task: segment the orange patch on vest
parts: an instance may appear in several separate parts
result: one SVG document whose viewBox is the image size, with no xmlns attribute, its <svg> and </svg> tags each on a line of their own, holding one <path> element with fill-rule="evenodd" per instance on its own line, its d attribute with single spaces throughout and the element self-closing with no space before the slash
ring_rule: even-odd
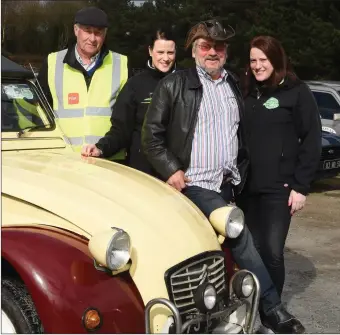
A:
<svg viewBox="0 0 340 335">
<path fill-rule="evenodd" d="M 78 104 L 79 102 L 79 93 L 69 93 L 68 96 L 68 104 Z"/>
</svg>

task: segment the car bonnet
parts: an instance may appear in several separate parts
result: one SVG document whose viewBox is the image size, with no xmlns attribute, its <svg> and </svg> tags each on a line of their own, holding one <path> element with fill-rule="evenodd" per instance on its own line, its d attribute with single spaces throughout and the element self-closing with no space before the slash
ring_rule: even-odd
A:
<svg viewBox="0 0 340 335">
<path fill-rule="evenodd" d="M 8 152 L 2 156 L 2 183 L 3 193 L 38 206 L 63 218 L 85 231 L 89 236 L 116 226 L 123 229 L 131 236 L 132 252 L 132 263 L 130 273 L 140 291 L 145 304 L 154 297 L 168 297 L 164 282 L 164 275 L 166 270 L 188 258 L 207 251 L 221 250 L 215 233 L 209 222 L 197 208 L 183 195 L 164 183 L 150 176 L 125 166 L 100 159 L 92 158 L 81 159 L 79 154 L 65 154 L 49 152 Z"/>
</svg>

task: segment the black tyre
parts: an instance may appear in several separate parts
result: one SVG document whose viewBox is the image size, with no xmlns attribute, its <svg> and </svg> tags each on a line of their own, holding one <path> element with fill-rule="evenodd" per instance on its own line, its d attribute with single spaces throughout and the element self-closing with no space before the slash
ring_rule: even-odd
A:
<svg viewBox="0 0 340 335">
<path fill-rule="evenodd" d="M 35 307 L 31 297 L 23 283 L 15 279 L 3 278 L 1 281 L 1 294 L 2 324 L 2 331 L 5 331 L 4 327 L 5 327 L 4 321 L 7 321 L 7 325 L 14 327 L 16 333 L 26 334 L 33 333 L 43 333 L 43 328 Z M 5 320 L 7 315 L 9 320 Z"/>
</svg>

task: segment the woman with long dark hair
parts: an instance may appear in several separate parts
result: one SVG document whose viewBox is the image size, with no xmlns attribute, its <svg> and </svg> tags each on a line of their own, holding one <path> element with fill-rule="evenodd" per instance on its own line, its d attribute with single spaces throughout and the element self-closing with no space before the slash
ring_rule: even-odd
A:
<svg viewBox="0 0 340 335">
<path fill-rule="evenodd" d="M 245 221 L 251 232 L 256 246 L 265 264 L 280 295 L 283 289 L 285 277 L 284 258 L 284 247 L 290 224 L 292 215 L 303 208 L 305 204 L 306 197 L 318 166 L 321 152 L 321 128 L 319 112 L 316 103 L 310 90 L 306 84 L 300 80 L 292 70 L 282 45 L 278 40 L 270 36 L 257 36 L 250 43 L 250 56 L 243 85 L 245 101 L 245 118 L 250 160 L 250 166 L 246 186 L 240 204 L 245 213 Z"/>
<path fill-rule="evenodd" d="M 81 153 L 84 156 L 91 156 L 108 158 L 125 148 L 127 149 L 127 165 L 147 173 L 153 174 L 151 167 L 145 157 L 141 148 L 141 130 L 145 114 L 151 101 L 153 92 L 160 80 L 166 75 L 175 71 L 176 45 L 170 30 L 161 29 L 157 29 L 152 37 L 148 50 L 150 56 L 147 65 L 146 70 L 130 78 L 125 85 L 117 98 L 112 110 L 111 123 L 111 128 L 98 143 L 84 146 Z"/>
</svg>

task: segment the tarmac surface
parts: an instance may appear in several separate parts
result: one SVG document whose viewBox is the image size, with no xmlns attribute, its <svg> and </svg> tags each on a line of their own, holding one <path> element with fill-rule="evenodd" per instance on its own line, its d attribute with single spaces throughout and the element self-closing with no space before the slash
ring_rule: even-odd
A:
<svg viewBox="0 0 340 335">
<path fill-rule="evenodd" d="M 340 177 L 317 182 L 313 187 L 307 199 L 305 208 L 293 217 L 285 251 L 286 279 L 285 286 L 282 298 L 292 313 L 299 318 L 306 328 L 307 333 L 340 333 Z"/>
</svg>

